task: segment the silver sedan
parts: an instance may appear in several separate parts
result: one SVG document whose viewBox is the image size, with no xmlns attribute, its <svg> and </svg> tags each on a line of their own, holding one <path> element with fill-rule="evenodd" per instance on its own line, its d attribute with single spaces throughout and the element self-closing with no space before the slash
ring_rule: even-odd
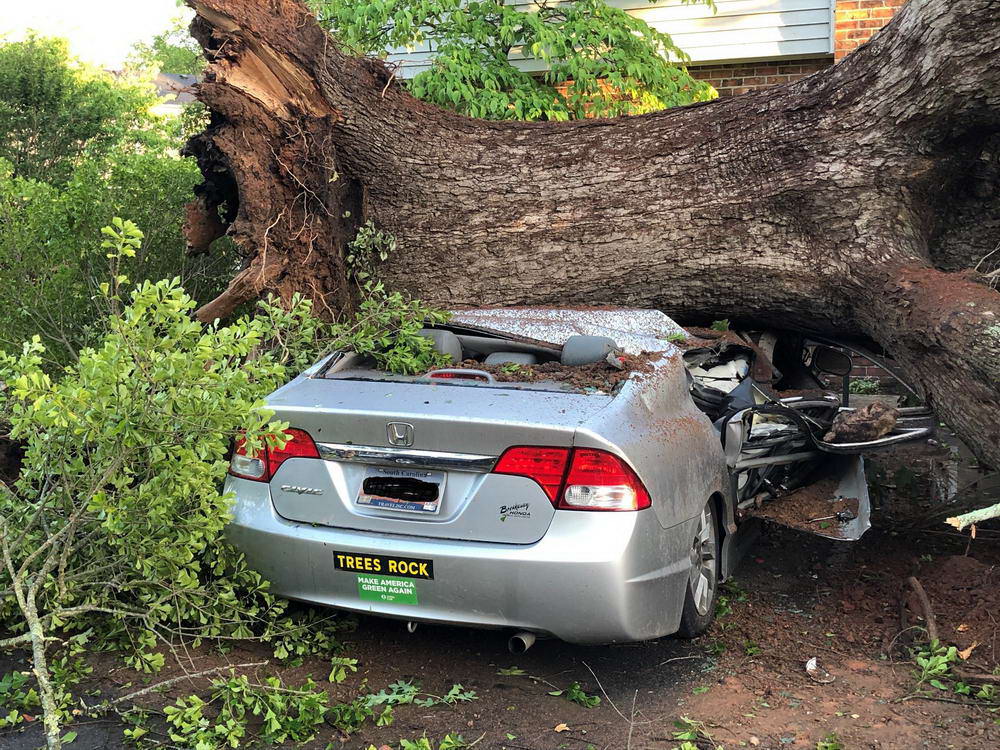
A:
<svg viewBox="0 0 1000 750">
<path fill-rule="evenodd" d="M 465 310 L 447 324 L 424 332 L 455 365 L 413 377 L 383 373 L 357 354 L 334 353 L 270 396 L 268 405 L 291 426 L 286 447 L 253 456 L 236 447 L 226 488 L 237 497 L 229 535 L 281 596 L 343 609 L 418 622 L 435 622 L 513 630 L 512 649 L 526 648 L 537 634 L 579 643 L 646 640 L 674 633 L 696 636 L 712 622 L 719 583 L 729 575 L 757 525 L 746 522 L 748 481 L 755 485 L 752 502 L 792 468 L 830 463 L 813 436 L 810 424 L 843 408 L 832 399 L 795 409 L 756 389 L 743 404 L 736 388 L 754 386 L 749 364 L 715 350 L 723 364 L 686 355 L 673 342 L 686 338 L 684 330 L 655 310 Z M 857 456 L 837 456 L 834 468 L 840 501 L 848 494 L 856 501 L 852 517 L 835 521 L 843 538 L 856 538 L 867 526 L 867 494 Z M 789 419 L 767 413 L 767 407 L 795 412 Z M 765 423 L 766 445 L 752 434 Z"/>
</svg>

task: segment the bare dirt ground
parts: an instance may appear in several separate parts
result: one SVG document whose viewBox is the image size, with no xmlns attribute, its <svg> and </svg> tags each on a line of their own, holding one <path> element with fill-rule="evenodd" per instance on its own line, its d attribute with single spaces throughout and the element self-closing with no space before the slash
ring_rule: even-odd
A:
<svg viewBox="0 0 1000 750">
<path fill-rule="evenodd" d="M 715 743 L 699 742 L 698 747 L 814 748 L 833 732 L 844 750 L 867 748 L 1000 748 L 999 715 L 984 705 L 966 705 L 962 696 L 940 693 L 935 701 L 908 697 L 914 690 L 912 666 L 897 649 L 900 581 L 913 572 L 924 578 L 942 616 L 942 637 L 968 644 L 959 609 L 975 613 L 976 638 L 992 637 L 975 648 L 968 662 L 983 670 L 996 664 L 999 613 L 971 600 L 979 589 L 948 586 L 957 572 L 995 575 L 1000 558 L 1000 542 L 984 534 L 966 550 L 967 541 L 949 535 L 897 536 L 877 529 L 855 544 L 844 544 L 773 527 L 767 530 L 741 567 L 712 632 L 692 642 L 670 638 L 648 643 L 583 648 L 549 640 L 514 658 L 505 651 L 505 634 L 424 625 L 411 636 L 400 623 L 362 616 L 355 631 L 344 634 L 345 654 L 360 660 L 359 673 L 329 690 L 336 701 L 349 701 L 359 692 L 375 692 L 401 678 L 418 680 L 426 692 L 441 695 L 455 683 L 476 691 L 479 699 L 450 708 L 399 707 L 392 727 L 368 727 L 349 739 L 329 727 L 309 748 L 366 748 L 426 735 L 436 739 L 456 731 L 478 747 L 529 750 L 605 748 L 672 748 L 678 746 L 675 722 L 683 716 L 702 723 Z M 151 681 L 106 657 L 95 657 L 95 678 L 84 689 L 116 693 Z M 121 727 L 114 722 L 80 723 L 74 749 L 120 747 Z M 268 659 L 265 648 L 238 648 L 223 658 L 206 648 L 192 654 L 193 669 Z M 261 677 L 278 672 L 289 683 L 299 684 L 308 674 L 321 681 L 329 671 L 327 660 L 313 659 L 295 667 L 273 663 L 257 670 Z M 547 693 L 575 682 L 603 699 L 597 707 L 588 709 Z M 9 750 L 37 747 L 38 734 L 31 732 L 0 732 L 0 747 Z M 158 708 L 204 684 L 200 680 L 145 699 L 150 708 Z M 806 676 L 805 661 L 814 655 L 836 680 L 820 685 Z M 515 666 L 525 675 L 499 675 Z"/>
</svg>

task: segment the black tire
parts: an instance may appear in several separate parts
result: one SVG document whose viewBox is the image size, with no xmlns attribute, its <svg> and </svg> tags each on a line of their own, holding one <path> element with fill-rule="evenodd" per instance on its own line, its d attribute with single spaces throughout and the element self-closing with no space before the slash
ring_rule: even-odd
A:
<svg viewBox="0 0 1000 750">
<path fill-rule="evenodd" d="M 693 638 L 705 632 L 714 619 L 719 587 L 719 536 L 716 503 L 709 499 L 699 516 L 694 538 L 691 542 L 691 568 L 686 587 L 684 604 L 678 634 L 685 638 Z"/>
</svg>

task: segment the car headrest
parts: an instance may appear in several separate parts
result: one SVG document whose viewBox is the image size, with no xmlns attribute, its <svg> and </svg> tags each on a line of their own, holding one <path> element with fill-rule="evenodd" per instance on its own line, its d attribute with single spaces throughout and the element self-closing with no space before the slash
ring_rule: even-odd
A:
<svg viewBox="0 0 1000 750">
<path fill-rule="evenodd" d="M 611 338 L 602 336 L 573 335 L 568 338 L 562 348 L 560 362 L 564 365 L 573 366 L 597 363 L 605 360 L 609 353 L 617 349 L 617 345 Z"/>
<path fill-rule="evenodd" d="M 435 351 L 447 355 L 452 363 L 457 363 L 462 361 L 463 357 L 463 353 L 461 344 L 457 336 L 451 331 L 439 329 L 423 329 L 418 332 L 418 335 L 432 339 Z"/>
<path fill-rule="evenodd" d="M 538 359 L 534 354 L 523 352 L 494 352 L 485 357 L 484 364 L 490 365 L 503 364 L 533 365 L 538 363 Z"/>
</svg>

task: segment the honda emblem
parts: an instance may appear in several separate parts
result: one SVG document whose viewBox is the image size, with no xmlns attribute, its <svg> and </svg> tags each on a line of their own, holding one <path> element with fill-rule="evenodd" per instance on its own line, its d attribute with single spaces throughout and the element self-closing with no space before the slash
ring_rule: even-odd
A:
<svg viewBox="0 0 1000 750">
<path fill-rule="evenodd" d="M 409 447 L 413 445 L 414 439 L 414 429 L 411 424 L 403 422 L 389 422 L 386 427 L 388 441 L 390 445 L 400 447 Z"/>
</svg>

